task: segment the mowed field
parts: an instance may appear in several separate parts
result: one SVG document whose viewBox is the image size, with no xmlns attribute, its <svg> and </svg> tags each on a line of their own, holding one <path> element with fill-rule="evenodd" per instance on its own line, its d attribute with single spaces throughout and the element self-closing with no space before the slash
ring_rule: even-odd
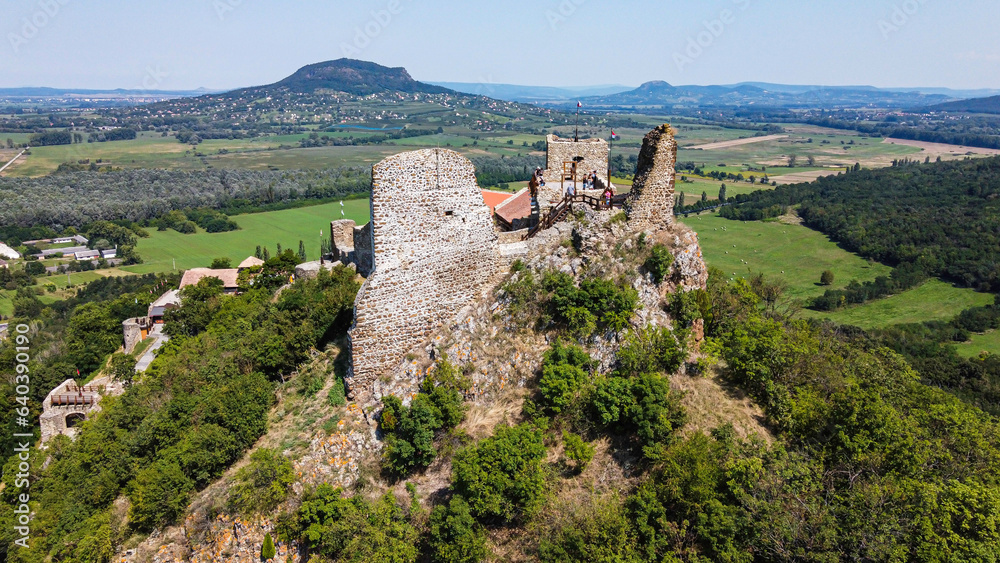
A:
<svg viewBox="0 0 1000 563">
<path fill-rule="evenodd" d="M 841 248 L 821 233 L 800 225 L 777 222 L 745 222 L 726 220 L 715 215 L 706 214 L 687 218 L 682 221 L 698 233 L 704 256 L 708 265 L 721 269 L 727 276 L 744 278 L 760 272 L 771 278 L 783 280 L 787 285 L 786 296 L 804 302 L 821 294 L 829 288 L 818 283 L 823 270 L 834 271 L 835 281 L 831 288 L 844 288 L 851 280 L 868 281 L 892 271 L 889 267 L 868 261 Z M 993 296 L 957 287 L 939 280 L 931 280 L 918 287 L 897 295 L 833 312 L 823 312 L 801 309 L 801 318 L 826 318 L 838 323 L 873 328 L 896 324 L 951 319 L 964 309 L 993 303 Z M 993 342 L 997 335 L 979 336 L 980 345 L 991 345 L 1000 349 L 1000 342 Z"/>
<path fill-rule="evenodd" d="M 329 240 L 331 220 L 341 219 L 341 208 L 338 202 L 288 210 L 233 216 L 233 220 L 241 226 L 241 230 L 222 233 L 207 233 L 199 229 L 197 233 L 184 235 L 172 230 L 162 231 L 150 231 L 150 238 L 140 239 L 136 249 L 144 259 L 144 264 L 122 267 L 124 271 L 138 274 L 170 271 L 175 265 L 178 270 L 200 267 L 208 267 L 214 258 L 229 257 L 234 266 L 247 257 L 254 255 L 257 246 L 267 247 L 273 256 L 278 245 L 297 252 L 300 239 L 304 243 L 308 260 L 315 260 L 319 258 L 320 230 L 324 240 Z M 367 223 L 369 216 L 369 205 L 367 199 L 344 200 L 345 218 L 354 220 L 360 224 Z"/>
</svg>

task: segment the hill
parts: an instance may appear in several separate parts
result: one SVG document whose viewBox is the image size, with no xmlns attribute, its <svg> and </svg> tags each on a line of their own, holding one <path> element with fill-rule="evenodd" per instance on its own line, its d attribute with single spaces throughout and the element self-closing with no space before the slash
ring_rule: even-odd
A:
<svg viewBox="0 0 1000 563">
<path fill-rule="evenodd" d="M 926 108 L 924 111 L 929 112 L 960 112 L 971 113 L 1000 114 L 1000 96 L 991 96 L 993 97 L 980 98 L 943 103 Z"/>
<path fill-rule="evenodd" d="M 360 96 L 393 91 L 409 93 L 457 94 L 450 89 L 423 83 L 413 79 L 404 67 L 389 68 L 372 62 L 342 58 L 337 60 L 322 62 L 304 66 L 291 75 L 273 84 L 243 89 L 223 94 L 223 96 L 238 96 L 247 91 L 260 92 L 286 91 L 296 93 L 310 94 L 322 90 L 347 93 Z"/>
</svg>

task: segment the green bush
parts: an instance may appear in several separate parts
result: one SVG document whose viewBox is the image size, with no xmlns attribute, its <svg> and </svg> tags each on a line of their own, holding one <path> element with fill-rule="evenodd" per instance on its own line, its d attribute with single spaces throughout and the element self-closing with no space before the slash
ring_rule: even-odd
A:
<svg viewBox="0 0 1000 563">
<path fill-rule="evenodd" d="M 414 469 L 428 466 L 438 454 L 434 444 L 435 433 L 452 428 L 461 422 L 465 412 L 462 391 L 469 386 L 468 380 L 462 376 L 445 357 L 438 361 L 435 369 L 423 383 L 422 391 L 414 397 L 409 407 L 404 407 L 399 397 L 389 396 L 384 399 L 384 407 L 380 417 L 380 429 L 385 435 L 384 467 L 393 474 L 400 476 L 405 475 Z"/>
<path fill-rule="evenodd" d="M 619 434 L 635 436 L 639 445 L 647 456 L 655 456 L 657 447 L 671 442 L 677 429 L 686 422 L 686 415 L 679 401 L 678 395 L 670 390 L 669 381 L 666 377 L 654 374 L 643 374 L 633 378 L 627 378 L 612 376 L 599 381 L 592 393 L 590 402 L 594 415 L 604 427 Z"/>
<path fill-rule="evenodd" d="M 290 461 L 275 450 L 262 447 L 251 454 L 249 464 L 241 469 L 236 476 L 236 481 L 230 489 L 229 501 L 231 506 L 241 514 L 249 515 L 273 512 L 287 496 L 289 488 L 296 478 Z"/>
<path fill-rule="evenodd" d="M 683 332 L 678 335 L 665 328 L 648 327 L 630 332 L 617 354 L 618 366 L 617 371 L 622 375 L 627 377 L 651 373 L 675 373 L 687 358 L 686 336 Z"/>
<path fill-rule="evenodd" d="M 668 276 L 670 269 L 674 261 L 674 257 L 668 248 L 661 244 L 657 244 L 652 247 L 650 257 L 645 261 L 644 266 L 650 273 L 653 277 L 655 283 L 659 284 Z"/>
<path fill-rule="evenodd" d="M 391 563 L 414 563 L 418 558 L 417 543 L 419 536 L 417 530 L 408 520 L 404 511 L 390 491 L 374 502 L 369 502 L 359 495 L 349 498 L 342 498 L 343 490 L 324 483 L 317 488 L 315 492 L 306 496 L 294 519 L 283 518 L 279 523 L 280 533 L 279 537 L 286 540 L 300 540 L 311 552 L 331 560 L 354 563 L 368 563 L 376 561 Z"/>
<path fill-rule="evenodd" d="M 159 461 L 138 473 L 128 496 L 131 503 L 128 514 L 130 523 L 137 529 L 143 531 L 150 531 L 172 521 L 186 510 L 189 495 L 194 488 L 194 484 L 183 472 L 176 461 Z"/>
<path fill-rule="evenodd" d="M 453 462 L 452 489 L 466 499 L 473 515 L 481 521 L 515 522 L 533 514 L 541 505 L 546 492 L 546 476 L 542 463 L 546 452 L 541 431 L 529 425 L 523 424 L 515 427 L 499 426 L 493 436 L 457 452 Z"/>
<path fill-rule="evenodd" d="M 695 320 L 699 319 L 702 315 L 701 311 L 704 291 L 699 289 L 688 291 L 678 289 L 670 298 L 668 310 L 679 328 L 689 328 Z"/>
<path fill-rule="evenodd" d="M 430 515 L 428 537 L 427 541 L 431 560 L 435 563 L 476 563 L 486 558 L 490 553 L 485 540 L 485 533 L 472 516 L 468 503 L 460 496 L 455 495 L 447 505 L 437 505 Z"/>
<path fill-rule="evenodd" d="M 555 341 L 550 350 L 545 353 L 542 366 L 542 373 L 539 383 L 539 388 L 541 395 L 541 404 L 551 412 L 557 414 L 570 404 L 587 379 L 587 372 L 590 368 L 592 363 L 591 358 L 581 349 L 575 346 L 565 346 L 559 341 Z"/>
<path fill-rule="evenodd" d="M 544 529 L 540 535 L 538 551 L 538 560 L 544 563 L 639 563 L 643 561 L 655 561 L 672 562 L 680 560 L 669 556 L 655 559 L 641 558 L 631 516 L 618 499 L 613 497 L 609 499 L 599 499 L 573 509 L 569 515 L 557 515 L 558 523 L 553 529 Z"/>
<path fill-rule="evenodd" d="M 582 436 L 564 431 L 563 438 L 566 458 L 571 461 L 575 462 L 575 467 L 578 472 L 582 472 L 593 458 L 595 451 L 594 447 L 590 444 L 583 440 Z"/>
<path fill-rule="evenodd" d="M 577 288 L 571 275 L 561 272 L 549 272 L 543 277 L 542 286 L 550 294 L 549 303 L 552 316 L 555 321 L 567 327 L 576 338 L 590 337 L 597 329 L 612 328 L 619 331 L 623 327 L 622 318 L 627 322 L 632 317 L 638 305 L 638 294 L 633 288 L 620 286 L 609 280 L 595 278 L 582 280 Z"/>
</svg>

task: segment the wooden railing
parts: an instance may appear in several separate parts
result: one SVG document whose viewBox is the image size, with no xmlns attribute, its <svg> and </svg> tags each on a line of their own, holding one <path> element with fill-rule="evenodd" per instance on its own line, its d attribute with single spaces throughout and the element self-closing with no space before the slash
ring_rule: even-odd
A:
<svg viewBox="0 0 1000 563">
<path fill-rule="evenodd" d="M 585 194 L 580 194 L 576 195 L 567 195 L 553 207 L 549 211 L 535 226 L 530 229 L 523 239 L 527 240 L 533 237 L 543 230 L 550 228 L 556 223 L 565 219 L 572 209 L 573 203 L 582 203 L 587 205 L 596 210 L 610 209 L 605 203 L 604 198 Z M 627 194 L 612 196 L 610 208 L 621 207 L 624 202 L 627 198 Z"/>
</svg>

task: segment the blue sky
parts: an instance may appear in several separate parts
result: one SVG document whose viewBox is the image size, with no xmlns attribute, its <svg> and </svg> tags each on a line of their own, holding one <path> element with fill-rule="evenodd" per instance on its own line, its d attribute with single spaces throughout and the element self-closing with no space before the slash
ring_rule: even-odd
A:
<svg viewBox="0 0 1000 563">
<path fill-rule="evenodd" d="M 406 68 L 417 80 L 506 83 L 557 86 L 612 84 L 636 85 L 649 80 L 665 80 L 674 84 L 723 84 L 747 81 L 836 85 L 861 84 L 884 87 L 939 86 L 958 88 L 1000 88 L 1000 11 L 992 0 L 351 0 L 281 2 L 265 0 L 6 0 L 0 19 L 0 87 L 32 86 L 154 89 L 229 88 L 274 82 L 306 64 L 348 56 Z"/>
</svg>

